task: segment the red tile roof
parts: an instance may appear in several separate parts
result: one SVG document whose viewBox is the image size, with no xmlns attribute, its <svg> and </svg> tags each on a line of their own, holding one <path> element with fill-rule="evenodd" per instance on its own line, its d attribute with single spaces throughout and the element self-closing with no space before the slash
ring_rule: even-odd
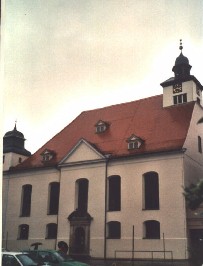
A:
<svg viewBox="0 0 203 266">
<path fill-rule="evenodd" d="M 163 95 L 151 97 L 132 102 L 115 105 L 93 110 L 83 112 L 67 126 L 44 145 L 34 154 L 14 169 L 19 169 L 41 167 L 49 165 L 55 165 L 63 159 L 77 143 L 82 138 L 95 146 L 102 154 L 110 154 L 113 156 L 123 156 L 137 154 L 149 153 L 174 150 L 182 148 L 187 134 L 194 106 L 194 102 L 163 108 L 162 105 Z M 140 148 L 132 151 L 128 150 L 127 140 L 133 133 L 144 141 Z M 100 134 L 95 134 L 95 124 L 100 120 L 110 123 L 107 131 Z M 43 164 L 41 154 L 45 149 L 52 150 L 56 153 L 55 158 Z"/>
</svg>

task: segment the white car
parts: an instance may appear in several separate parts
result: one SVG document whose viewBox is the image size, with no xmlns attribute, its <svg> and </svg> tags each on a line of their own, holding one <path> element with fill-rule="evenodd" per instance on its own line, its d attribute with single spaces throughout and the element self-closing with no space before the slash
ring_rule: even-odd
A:
<svg viewBox="0 0 203 266">
<path fill-rule="evenodd" d="M 3 251 L 2 254 L 2 266 L 37 266 L 38 264 L 31 259 L 28 255 L 27 253 L 21 252 L 13 252 Z"/>
</svg>

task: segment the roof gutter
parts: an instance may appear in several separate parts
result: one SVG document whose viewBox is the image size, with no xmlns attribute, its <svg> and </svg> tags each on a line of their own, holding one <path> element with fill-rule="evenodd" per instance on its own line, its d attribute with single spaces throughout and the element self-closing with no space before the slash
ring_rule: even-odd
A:
<svg viewBox="0 0 203 266">
<path fill-rule="evenodd" d="M 106 260 L 107 243 L 107 205 L 108 197 L 107 199 L 108 179 L 108 169 L 109 157 L 111 156 L 106 156 L 105 167 L 105 208 L 104 219 L 105 217 L 104 222 L 104 260 Z"/>
<path fill-rule="evenodd" d="M 162 151 L 148 152 L 137 154 L 120 155 L 113 155 L 111 156 L 111 160 L 126 159 L 140 158 L 144 157 L 148 155 L 148 156 L 159 155 L 168 155 L 172 154 L 185 153 L 187 149 L 185 148 L 182 148 L 178 149 Z"/>
<path fill-rule="evenodd" d="M 186 148 L 181 148 L 177 149 L 171 150 L 166 150 L 150 152 L 145 152 L 133 154 L 117 155 L 108 154 L 104 155 L 105 157 L 98 160 L 83 161 L 70 163 L 63 164 L 59 163 L 56 163 L 52 165 L 47 165 L 43 166 L 26 168 L 22 168 L 18 169 L 17 167 L 13 167 L 8 170 L 4 171 L 3 170 L 3 174 L 21 173 L 21 172 L 42 170 L 53 169 L 58 169 L 64 167 L 79 165 L 88 164 L 95 164 L 97 163 L 106 161 L 106 158 L 108 158 L 108 161 L 111 155 L 111 160 L 124 159 L 128 158 L 130 159 L 135 157 L 137 158 L 142 157 L 148 155 L 162 155 L 163 153 L 165 154 L 180 153 L 184 153 L 186 150 Z"/>
</svg>

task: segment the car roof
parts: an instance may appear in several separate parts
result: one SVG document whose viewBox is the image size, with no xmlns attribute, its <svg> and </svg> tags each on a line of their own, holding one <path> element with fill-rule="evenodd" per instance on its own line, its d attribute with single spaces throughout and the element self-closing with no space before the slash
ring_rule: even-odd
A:
<svg viewBox="0 0 203 266">
<path fill-rule="evenodd" d="M 56 252 L 56 250 L 48 249 L 39 249 L 35 250 L 31 249 L 26 249 L 28 250 L 24 250 L 22 251 L 29 252 L 37 252 L 41 251 L 52 252 Z"/>
<path fill-rule="evenodd" d="M 2 254 L 3 256 L 3 254 L 8 255 L 18 255 L 23 254 L 27 254 L 29 253 L 22 251 L 24 252 L 16 251 L 3 251 Z"/>
</svg>

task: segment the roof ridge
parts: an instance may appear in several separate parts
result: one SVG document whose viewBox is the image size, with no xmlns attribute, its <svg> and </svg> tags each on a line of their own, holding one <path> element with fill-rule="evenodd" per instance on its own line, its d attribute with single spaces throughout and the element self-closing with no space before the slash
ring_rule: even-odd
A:
<svg viewBox="0 0 203 266">
<path fill-rule="evenodd" d="M 163 96 L 163 94 L 158 94 L 160 95 L 156 95 L 145 98 L 140 99 L 132 101 L 121 103 L 114 104 L 98 108 L 87 110 L 82 112 L 81 114 L 84 113 L 91 112 L 93 111 L 100 110 L 108 108 L 117 106 L 126 105 L 132 103 L 144 101 L 150 99 L 157 97 Z"/>
</svg>

